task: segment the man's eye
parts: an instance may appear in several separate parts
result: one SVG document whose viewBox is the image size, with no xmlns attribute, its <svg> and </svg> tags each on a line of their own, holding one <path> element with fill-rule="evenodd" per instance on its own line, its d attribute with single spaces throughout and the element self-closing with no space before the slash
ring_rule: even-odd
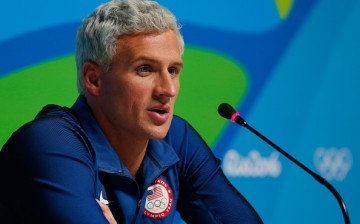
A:
<svg viewBox="0 0 360 224">
<path fill-rule="evenodd" d="M 145 65 L 138 67 L 137 70 L 138 73 L 146 73 L 151 72 L 151 67 L 148 65 Z"/>
<path fill-rule="evenodd" d="M 175 67 L 170 67 L 168 70 L 169 73 L 174 76 L 179 74 L 179 69 L 178 69 Z"/>
</svg>

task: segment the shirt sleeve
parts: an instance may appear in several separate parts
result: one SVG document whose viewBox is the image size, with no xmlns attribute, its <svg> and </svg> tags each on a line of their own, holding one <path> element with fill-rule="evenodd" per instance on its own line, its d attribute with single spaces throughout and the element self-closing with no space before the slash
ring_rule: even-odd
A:
<svg viewBox="0 0 360 224">
<path fill-rule="evenodd" d="M 81 131 L 61 117 L 41 119 L 30 123 L 15 132 L 3 148 L 0 154 L 0 198 L 1 210 L 0 215 L 3 220 L 10 220 L 15 223 L 108 223 L 95 199 L 95 180 L 97 173 L 91 150 L 82 135 Z"/>
<path fill-rule="evenodd" d="M 248 202 L 233 186 L 226 178 L 220 166 L 220 160 L 215 157 L 212 152 L 196 131 L 187 123 L 180 118 L 175 116 L 167 138 L 178 153 L 180 158 L 179 169 L 181 173 L 180 182 L 180 193 L 178 206 L 178 210 L 182 218 L 188 223 L 236 223 L 240 224 L 244 223 L 248 224 L 263 223 L 261 219 L 253 208 Z"/>
</svg>

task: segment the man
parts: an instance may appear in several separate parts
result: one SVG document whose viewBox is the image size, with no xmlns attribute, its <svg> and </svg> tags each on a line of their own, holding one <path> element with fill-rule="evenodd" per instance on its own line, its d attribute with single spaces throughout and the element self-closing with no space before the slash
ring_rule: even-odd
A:
<svg viewBox="0 0 360 224">
<path fill-rule="evenodd" d="M 179 77 L 183 64 L 181 56 L 184 48 L 184 43 L 174 15 L 153 1 L 133 1 L 108 2 L 100 6 L 86 19 L 78 30 L 76 55 L 79 97 L 71 109 L 52 105 L 46 106 L 33 121 L 25 125 L 12 135 L 0 154 L 0 173 L 1 185 L 0 194 L 2 219 L 9 222 L 47 223 L 172 223 L 176 210 L 187 223 L 261 223 L 261 220 L 251 206 L 232 186 L 225 178 L 220 168 L 219 161 L 190 125 L 180 118 L 173 115 L 174 104 L 180 88 Z"/>
</svg>

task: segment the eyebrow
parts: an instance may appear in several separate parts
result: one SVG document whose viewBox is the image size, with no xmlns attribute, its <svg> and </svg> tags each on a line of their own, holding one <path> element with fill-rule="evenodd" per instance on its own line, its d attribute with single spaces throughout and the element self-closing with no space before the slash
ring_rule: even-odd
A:
<svg viewBox="0 0 360 224">
<path fill-rule="evenodd" d="M 158 63 L 159 61 L 155 59 L 151 58 L 153 57 L 142 56 L 141 57 L 135 58 L 136 59 L 130 61 L 130 62 L 128 63 L 133 64 L 139 61 L 148 61 L 154 63 Z M 176 61 L 171 64 L 173 64 L 177 66 L 183 67 L 184 65 L 183 61 L 182 60 L 180 61 Z"/>
</svg>

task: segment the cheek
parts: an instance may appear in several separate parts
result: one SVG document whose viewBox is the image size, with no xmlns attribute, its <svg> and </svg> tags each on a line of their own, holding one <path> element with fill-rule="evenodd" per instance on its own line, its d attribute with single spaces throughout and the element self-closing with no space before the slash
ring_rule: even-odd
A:
<svg viewBox="0 0 360 224">
<path fill-rule="evenodd" d="M 136 94 L 134 86 L 135 86 L 130 80 L 126 79 L 126 74 L 122 74 L 123 77 L 118 77 L 121 75 L 117 74 L 108 74 L 109 76 L 108 78 L 104 80 L 104 86 L 103 84 L 104 89 L 109 97 L 113 97 L 120 98 L 118 97 L 125 98 L 125 99 L 130 96 L 134 94 Z"/>
<path fill-rule="evenodd" d="M 119 86 L 117 91 L 118 93 L 117 98 L 118 96 L 119 100 L 127 104 L 126 106 L 131 107 L 143 107 L 146 103 L 145 101 L 151 98 L 152 92 L 152 86 L 145 82 L 133 82 L 131 83 L 124 83 L 123 86 Z"/>
</svg>

